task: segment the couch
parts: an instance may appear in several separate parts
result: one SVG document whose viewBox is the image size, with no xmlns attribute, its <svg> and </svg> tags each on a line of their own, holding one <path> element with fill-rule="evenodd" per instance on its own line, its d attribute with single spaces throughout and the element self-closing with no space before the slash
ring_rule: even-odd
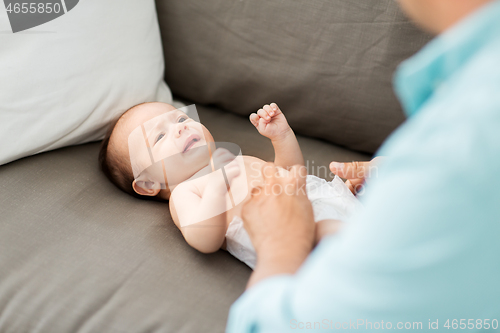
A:
<svg viewBox="0 0 500 333">
<path fill-rule="evenodd" d="M 132 198 L 113 186 L 99 170 L 97 160 L 99 141 L 55 150 L 28 157 L 0 166 L 0 332 L 223 332 L 230 306 L 243 292 L 252 270 L 223 250 L 211 254 L 201 254 L 188 246 L 172 222 L 166 204 Z M 273 151 L 269 140 L 260 136 L 248 120 L 248 115 L 267 103 L 278 102 L 297 134 L 310 173 L 327 178 L 333 177 L 325 168 L 330 161 L 369 160 L 384 140 L 405 119 L 391 88 L 392 73 L 398 64 L 422 47 L 431 37 L 416 30 L 402 14 L 392 0 L 341 1 L 309 0 L 294 1 L 158 0 L 156 4 L 161 31 L 165 64 L 165 79 L 177 99 L 187 104 L 196 104 L 201 122 L 210 129 L 217 141 L 233 142 L 242 147 L 242 153 L 273 161 Z"/>
</svg>

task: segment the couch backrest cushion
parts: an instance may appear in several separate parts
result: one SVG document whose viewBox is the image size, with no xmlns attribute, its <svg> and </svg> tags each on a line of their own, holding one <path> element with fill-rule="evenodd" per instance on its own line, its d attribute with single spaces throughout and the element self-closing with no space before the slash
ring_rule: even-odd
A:
<svg viewBox="0 0 500 333">
<path fill-rule="evenodd" d="M 412 25 L 404 16 L 393 0 L 305 0 L 293 1 L 271 0 L 240 1 L 218 0 L 186 0 L 180 1 L 156 0 L 166 62 L 165 78 L 174 93 L 198 103 L 214 104 L 231 111 L 247 116 L 265 104 L 276 101 L 282 108 L 295 132 L 320 138 L 361 151 L 374 152 L 390 132 L 396 128 L 404 119 L 400 106 L 392 90 L 392 74 L 397 65 L 421 48 L 430 38 Z"/>
<path fill-rule="evenodd" d="M 20 32 L 11 32 L 24 27 L 23 22 L 33 23 L 45 16 L 27 18 L 23 21 L 22 13 L 15 13 L 16 7 L 0 6 L 0 165 L 25 156 L 65 146 L 101 139 L 109 121 L 133 105 L 148 101 L 171 102 L 171 93 L 163 81 L 164 62 L 154 0 L 108 0 L 104 1 L 90 0 L 82 1 L 66 0 L 66 13 L 57 17 L 46 23 Z M 59 7 L 53 8 L 52 3 L 43 10 L 65 12 Z M 12 29 L 8 18 L 12 20 Z"/>
</svg>

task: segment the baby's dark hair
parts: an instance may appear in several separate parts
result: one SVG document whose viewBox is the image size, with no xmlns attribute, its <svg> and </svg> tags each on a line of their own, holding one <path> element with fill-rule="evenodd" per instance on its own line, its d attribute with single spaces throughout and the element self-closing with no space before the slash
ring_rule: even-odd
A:
<svg viewBox="0 0 500 333">
<path fill-rule="evenodd" d="M 129 111 L 135 107 L 147 103 L 140 103 L 130 108 L 110 123 L 105 136 L 101 144 L 98 159 L 100 168 L 107 178 L 120 189 L 131 196 L 142 199 L 148 200 L 163 201 L 155 196 L 144 196 L 135 192 L 132 186 L 134 179 L 129 160 L 119 155 L 116 151 L 113 146 L 109 144 L 113 131 L 120 119 Z"/>
</svg>

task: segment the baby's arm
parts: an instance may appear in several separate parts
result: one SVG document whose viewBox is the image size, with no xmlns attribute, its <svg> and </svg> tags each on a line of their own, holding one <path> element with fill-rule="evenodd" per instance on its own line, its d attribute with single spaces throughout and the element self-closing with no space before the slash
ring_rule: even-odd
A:
<svg viewBox="0 0 500 333">
<path fill-rule="evenodd" d="M 221 170 L 218 170 L 206 176 L 209 177 L 205 186 L 200 185 L 203 181 L 201 178 L 181 184 L 175 188 L 170 199 L 170 210 L 174 221 L 181 231 L 185 239 L 189 245 L 203 253 L 210 253 L 215 252 L 220 249 L 224 241 L 226 232 L 226 210 L 227 212 L 226 200 L 227 186 Z M 239 166 L 235 160 L 224 167 L 229 184 L 240 173 Z M 218 149 L 214 154 L 214 158 L 229 159 L 235 157 L 229 151 L 222 149 Z"/>
<path fill-rule="evenodd" d="M 304 165 L 304 161 L 300 147 L 293 131 L 288 124 L 284 115 L 276 104 L 272 103 L 271 105 L 266 105 L 256 113 L 250 114 L 250 120 L 252 123 L 258 130 L 260 134 L 271 139 L 275 152 L 275 164 L 286 169 L 290 168 L 294 165 Z"/>
</svg>

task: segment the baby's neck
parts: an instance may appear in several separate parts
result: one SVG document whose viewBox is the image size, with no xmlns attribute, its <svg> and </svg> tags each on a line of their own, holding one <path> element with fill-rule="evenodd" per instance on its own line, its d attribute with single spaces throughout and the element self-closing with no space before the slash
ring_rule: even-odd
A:
<svg viewBox="0 0 500 333">
<path fill-rule="evenodd" d="M 191 176 L 181 182 L 180 183 L 173 186 L 170 186 L 170 193 L 174 191 L 175 187 L 181 183 L 189 181 L 202 177 L 211 173 L 212 171 L 211 165 L 209 164 L 207 164 L 207 165 L 203 167 Z"/>
<path fill-rule="evenodd" d="M 187 181 L 193 180 L 197 178 L 202 177 L 209 174 L 213 171 L 211 166 L 212 165 L 208 164 L 207 165 L 203 167 L 198 171 L 186 180 Z"/>
</svg>

